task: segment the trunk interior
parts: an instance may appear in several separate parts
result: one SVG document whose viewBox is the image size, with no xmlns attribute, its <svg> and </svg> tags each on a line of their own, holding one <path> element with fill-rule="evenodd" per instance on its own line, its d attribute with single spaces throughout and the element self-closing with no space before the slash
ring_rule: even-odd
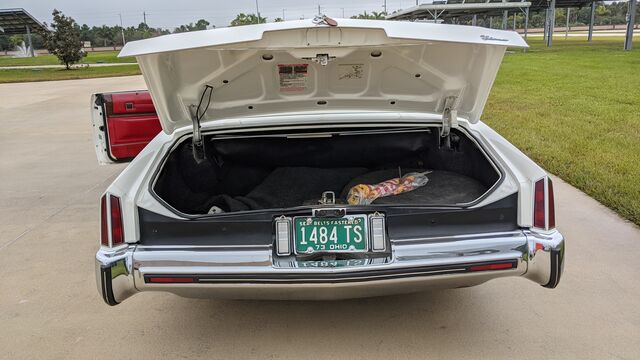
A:
<svg viewBox="0 0 640 360">
<path fill-rule="evenodd" d="M 186 214 L 207 214 L 214 206 L 217 212 L 230 212 L 286 208 L 319 204 L 323 192 L 330 191 L 335 194 L 337 204 L 347 204 L 347 195 L 352 187 L 359 184 L 375 184 L 413 172 L 429 171 L 427 184 L 411 191 L 376 199 L 372 205 L 458 205 L 472 202 L 487 192 L 501 176 L 477 145 L 461 131 L 451 130 L 450 144 L 444 145 L 438 128 L 344 129 L 332 131 L 311 130 L 283 133 L 254 133 L 241 136 L 204 135 L 206 159 L 198 163 L 193 159 L 191 139 L 180 142 L 168 156 L 153 186 L 155 193 L 174 209 Z"/>
</svg>

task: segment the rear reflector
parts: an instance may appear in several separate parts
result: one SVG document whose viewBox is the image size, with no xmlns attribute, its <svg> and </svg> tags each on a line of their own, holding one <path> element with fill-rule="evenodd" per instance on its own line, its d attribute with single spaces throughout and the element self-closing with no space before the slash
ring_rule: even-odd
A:
<svg viewBox="0 0 640 360">
<path fill-rule="evenodd" d="M 544 192 L 545 179 L 544 178 L 535 182 L 534 205 L 534 217 L 533 226 L 539 228 L 544 229 L 546 228 L 545 219 L 545 190 Z"/>
<path fill-rule="evenodd" d="M 107 213 L 107 196 L 106 194 L 102 196 L 100 203 L 101 211 L 100 215 L 101 227 L 101 245 L 105 246 L 109 246 L 108 222 Z"/>
<path fill-rule="evenodd" d="M 283 256 L 290 255 L 291 251 L 291 223 L 290 219 L 282 217 L 276 220 L 275 224 L 276 232 L 276 251 L 278 255 Z"/>
<path fill-rule="evenodd" d="M 196 279 L 189 277 L 146 277 L 147 283 L 194 283 Z"/>
<path fill-rule="evenodd" d="M 500 270 L 513 268 L 515 264 L 511 262 L 509 263 L 503 263 L 487 264 L 470 266 L 468 271 L 477 271 L 496 270 Z"/>
<path fill-rule="evenodd" d="M 120 203 L 120 199 L 114 195 L 110 195 L 110 205 L 111 227 L 111 231 L 112 247 L 124 243 L 124 235 L 122 221 L 122 213 Z"/>
</svg>

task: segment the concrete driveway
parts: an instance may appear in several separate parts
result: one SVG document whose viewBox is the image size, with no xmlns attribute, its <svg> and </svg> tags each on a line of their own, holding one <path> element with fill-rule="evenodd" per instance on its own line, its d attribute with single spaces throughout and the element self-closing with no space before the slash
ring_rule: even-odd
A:
<svg viewBox="0 0 640 360">
<path fill-rule="evenodd" d="M 118 78 L 0 85 L 0 359 L 79 359 L 102 358 L 118 359 L 193 358 L 221 359 L 236 358 L 387 358 L 524 359 L 528 358 L 639 359 L 640 351 L 640 231 L 582 193 L 556 179 L 557 221 L 568 239 L 565 275 L 558 289 L 548 290 L 521 278 L 501 279 L 473 288 L 382 298 L 334 302 L 269 302 L 194 300 L 161 293 L 142 293 L 115 307 L 106 306 L 96 291 L 93 255 L 98 246 L 98 199 L 102 191 L 125 166 L 97 166 L 89 126 L 89 95 L 93 92 L 144 88 L 141 77 Z"/>
</svg>

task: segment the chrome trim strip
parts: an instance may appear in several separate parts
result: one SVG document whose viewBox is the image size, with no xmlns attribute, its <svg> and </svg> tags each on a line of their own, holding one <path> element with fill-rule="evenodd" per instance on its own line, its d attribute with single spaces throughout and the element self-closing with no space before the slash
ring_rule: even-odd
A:
<svg viewBox="0 0 640 360">
<path fill-rule="evenodd" d="M 294 257 L 274 259 L 272 247 L 246 247 L 226 248 L 180 247 L 168 248 L 127 246 L 114 250 L 101 248 L 96 255 L 96 275 L 99 291 L 107 303 L 114 305 L 140 291 L 167 291 L 186 297 L 274 299 L 332 299 L 375 296 L 419 291 L 428 289 L 473 286 L 492 279 L 507 276 L 522 276 L 546 287 L 553 288 L 558 284 L 563 268 L 565 238 L 557 231 L 541 233 L 529 229 L 518 232 L 448 237 L 449 241 L 426 239 L 412 239 L 408 241 L 392 243 L 391 256 L 382 258 L 371 258 L 366 262 L 334 267 L 301 267 Z M 163 276 L 192 276 L 200 282 L 193 283 L 145 283 L 145 276 Z M 500 270 L 468 271 L 468 267 L 475 264 L 508 262 L 515 261 L 515 268 Z"/>
<path fill-rule="evenodd" d="M 213 249 L 222 251 L 251 250 L 268 250 L 272 248 L 271 244 L 267 245 L 137 245 L 137 249 L 140 251 L 158 251 L 176 249 L 174 250 L 179 250 L 202 249 L 200 250 Z"/>
<path fill-rule="evenodd" d="M 518 236 L 522 234 L 522 231 L 518 230 L 516 231 L 474 234 L 453 235 L 445 236 L 425 237 L 421 238 L 399 239 L 394 239 L 390 240 L 392 244 L 397 245 L 395 244 L 402 245 L 413 243 L 422 243 L 426 242 L 430 243 L 435 242 L 440 242 L 462 240 L 466 240 L 481 239 L 491 237 L 493 238 L 510 237 Z"/>
</svg>

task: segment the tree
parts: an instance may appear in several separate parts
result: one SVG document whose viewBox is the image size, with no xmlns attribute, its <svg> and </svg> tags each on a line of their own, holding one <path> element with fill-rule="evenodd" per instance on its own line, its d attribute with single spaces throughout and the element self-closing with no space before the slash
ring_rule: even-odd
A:
<svg viewBox="0 0 640 360">
<path fill-rule="evenodd" d="M 0 35 L 0 51 L 4 51 L 6 56 L 8 50 L 12 50 L 11 46 L 10 45 L 8 36 Z"/>
<path fill-rule="evenodd" d="M 350 17 L 353 19 L 367 19 L 380 20 L 384 20 L 387 14 L 386 12 L 380 12 L 372 11 L 371 13 L 367 13 L 365 10 L 362 14 L 360 14 Z"/>
<path fill-rule="evenodd" d="M 195 26 L 195 29 L 193 30 L 206 30 L 207 28 L 210 24 L 211 23 L 206 20 L 202 19 L 200 19 L 196 22 Z"/>
<path fill-rule="evenodd" d="M 283 22 L 284 20 L 282 18 L 278 17 L 279 18 L 275 18 L 274 21 L 275 22 Z"/>
<path fill-rule="evenodd" d="M 51 25 L 54 31 L 41 33 L 44 39 L 44 44 L 48 51 L 57 57 L 61 63 L 65 65 L 67 71 L 72 64 L 79 62 L 87 54 L 82 51 L 82 46 L 79 29 L 75 27 L 76 23 L 72 18 L 64 15 L 55 8 L 52 13 L 53 17 L 53 21 Z"/>
<path fill-rule="evenodd" d="M 210 24 L 207 20 L 201 19 L 199 19 L 195 24 L 191 23 L 177 27 L 174 31 L 176 33 L 195 31 L 202 30 L 206 30 L 207 28 Z"/>
<path fill-rule="evenodd" d="M 20 35 L 13 35 L 8 38 L 9 46 L 13 49 L 21 45 L 24 41 L 23 37 Z"/>
<path fill-rule="evenodd" d="M 264 17 L 258 17 L 257 15 L 253 14 L 247 14 L 241 13 L 237 15 L 235 19 L 231 21 L 230 26 L 238 26 L 254 24 L 261 23 L 265 23 L 268 19 Z"/>
</svg>

